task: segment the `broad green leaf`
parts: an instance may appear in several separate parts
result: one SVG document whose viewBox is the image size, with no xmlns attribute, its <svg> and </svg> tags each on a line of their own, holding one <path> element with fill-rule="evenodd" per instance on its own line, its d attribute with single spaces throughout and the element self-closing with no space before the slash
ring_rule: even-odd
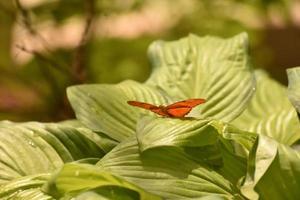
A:
<svg viewBox="0 0 300 200">
<path fill-rule="evenodd" d="M 221 153 L 220 157 L 222 158 L 222 166 L 218 168 L 215 169 L 216 171 L 233 184 L 237 185 L 241 178 L 245 175 L 247 167 L 247 161 L 244 157 L 240 156 L 235 152 L 234 145 L 229 142 L 225 140 L 219 143 L 219 148 Z"/>
<path fill-rule="evenodd" d="M 47 196 L 49 195 L 43 193 L 40 188 L 46 182 L 50 176 L 50 174 L 39 174 L 37 175 L 32 175 L 19 178 L 13 180 L 5 184 L 2 184 L 0 188 L 0 199 L 3 200 L 11 200 L 9 199 L 18 200 L 54 200 L 51 196 Z"/>
<path fill-rule="evenodd" d="M 189 156 L 194 158 L 196 160 L 204 162 L 208 164 L 216 165 L 220 165 L 222 161 L 221 158 L 221 153 L 219 148 L 217 144 L 219 134 L 215 128 L 209 124 L 210 122 L 209 120 L 205 120 L 189 118 L 180 119 L 164 118 L 145 117 L 137 123 L 137 138 L 139 142 L 139 147 L 142 152 L 156 148 L 165 147 L 172 147 L 179 148 L 186 152 Z"/>
<path fill-rule="evenodd" d="M 57 124 L 47 124 L 31 122 L 18 124 L 9 122 L 0 122 L 0 185 L 17 178 L 24 176 L 50 172 L 62 166 L 65 162 L 69 162 L 85 158 L 100 158 L 113 147 L 116 143 L 105 137 L 86 128 L 74 128 L 70 126 Z"/>
<path fill-rule="evenodd" d="M 222 134 L 223 139 L 231 141 L 235 143 L 234 146 L 234 153 L 243 157 L 248 157 L 249 153 L 252 149 L 255 142 L 257 138 L 257 133 L 248 132 L 243 130 L 241 130 L 230 124 L 222 123 L 217 121 L 213 121 L 211 124 L 217 129 L 218 129 L 218 132 Z"/>
<path fill-rule="evenodd" d="M 121 176 L 126 180 L 133 183 L 150 192 L 158 195 L 165 199 L 193 199 L 213 195 L 227 199 L 231 199 L 234 197 L 238 197 L 242 199 L 237 188 L 219 174 L 214 171 L 206 165 L 200 165 L 186 157 L 186 154 L 176 148 L 168 147 L 155 148 L 150 151 L 140 154 L 138 143 L 134 136 L 121 143 L 99 161 L 97 165 L 103 169 L 115 175 Z"/>
<path fill-rule="evenodd" d="M 257 134 L 241 130 L 229 124 L 223 123 L 214 120 L 211 124 L 216 128 L 221 135 L 220 140 L 221 151 L 221 155 L 223 160 L 223 166 L 219 169 L 215 169 L 222 175 L 233 183 L 240 185 L 239 183 L 246 173 L 247 163 L 247 159 L 251 150 L 252 149 L 257 137 Z"/>
<path fill-rule="evenodd" d="M 199 198 L 198 200 L 222 200 L 226 199 L 218 196 L 210 195 L 211 196 L 207 196 Z"/>
<path fill-rule="evenodd" d="M 293 68 L 287 69 L 288 81 L 289 82 L 288 87 L 288 96 L 291 102 L 296 109 L 297 109 L 298 113 L 300 113 L 300 67 L 297 67 Z"/>
<path fill-rule="evenodd" d="M 281 144 L 270 138 L 262 135 L 260 135 L 256 143 L 249 156 L 248 171 L 245 182 L 241 189 L 243 194 L 251 200 L 259 199 L 266 200 L 298 199 L 300 195 L 300 153 L 294 150 L 287 145 Z"/>
<path fill-rule="evenodd" d="M 250 69 L 250 65 L 248 57 L 248 36 L 244 33 L 228 39 L 223 39 L 209 36 L 205 37 L 199 37 L 192 35 L 174 42 L 156 42 L 151 45 L 149 51 L 149 55 L 154 67 L 153 72 L 146 84 L 155 86 L 164 90 L 174 99 L 204 98 L 208 101 L 195 109 L 194 115 L 205 118 L 210 117 L 228 122 L 234 119 L 243 111 L 254 91 L 255 87 L 254 77 Z"/>
<path fill-rule="evenodd" d="M 239 152 L 237 152 L 233 143 L 229 142 L 232 138 L 227 138 L 219 134 L 223 132 L 232 132 L 228 126 L 224 127 L 222 123 L 215 121 L 196 119 L 191 118 L 183 119 L 158 118 L 146 117 L 138 122 L 137 129 L 137 137 L 140 150 L 143 154 L 145 151 L 168 146 L 178 148 L 187 154 L 185 155 L 197 162 L 204 163 L 218 168 L 214 169 L 217 171 L 233 183 L 237 182 L 246 172 L 246 156 L 240 156 Z M 249 134 L 242 132 L 242 133 L 235 131 L 238 134 Z M 215 127 L 217 123 L 220 127 Z"/>
<path fill-rule="evenodd" d="M 154 72 L 146 83 L 142 84 L 132 81 L 125 81 L 119 84 L 114 85 L 104 84 L 74 86 L 67 89 L 68 97 L 75 112 L 78 119 L 88 127 L 94 131 L 99 131 L 118 141 L 121 141 L 134 134 L 136 123 L 142 114 L 150 112 L 131 107 L 125 102 L 129 100 L 134 100 L 146 102 L 156 105 L 163 105 L 190 98 L 203 98 L 208 99 L 206 103 L 197 107 L 191 112 L 191 116 L 199 118 L 205 118 L 210 117 L 230 121 L 236 117 L 243 111 L 255 88 L 255 82 L 249 64 L 247 52 L 247 38 L 246 34 L 241 34 L 229 39 L 223 39 L 212 37 L 205 37 L 201 38 L 193 35 L 175 42 L 165 43 L 158 42 L 153 44 L 150 48 L 151 59 L 154 63 Z"/>
<path fill-rule="evenodd" d="M 62 125 L 66 125 L 78 128 L 82 128 L 87 127 L 83 125 L 85 124 L 82 124 L 79 120 L 75 119 L 70 119 L 72 120 L 67 120 L 59 122 L 58 123 Z"/>
<path fill-rule="evenodd" d="M 137 137 L 139 142 L 139 146 L 142 151 L 152 148 L 164 146 L 192 147 L 199 147 L 204 146 L 211 145 L 215 144 L 218 138 L 218 133 L 213 126 L 209 125 L 210 120 L 205 120 L 189 118 L 185 119 L 159 118 L 155 117 L 145 117 L 137 123 Z"/>
<path fill-rule="evenodd" d="M 135 196 L 139 199 L 144 200 L 150 199 L 149 200 L 161 199 L 159 197 L 146 192 L 133 184 L 126 181 L 119 177 L 115 176 L 108 172 L 100 169 L 99 167 L 93 165 L 83 164 L 77 164 L 71 163 L 69 164 L 65 164 L 61 170 L 55 175 L 49 183 L 44 189 L 46 193 L 53 194 L 55 195 L 55 198 L 59 198 L 70 199 L 79 195 L 81 195 L 80 193 L 89 191 L 93 191 L 103 195 L 104 197 L 110 194 L 112 199 L 116 199 L 122 192 L 125 198 L 127 193 L 129 198 L 132 194 L 133 200 Z M 86 194 L 84 195 L 88 197 L 89 195 Z"/>
<path fill-rule="evenodd" d="M 233 124 L 239 128 L 251 132 L 255 132 L 261 134 L 266 135 L 273 138 L 281 143 L 291 145 L 300 138 L 300 124 L 297 118 L 297 114 L 295 110 L 289 101 L 287 97 L 287 92 L 285 87 L 279 83 L 272 79 L 262 70 L 255 71 L 257 82 L 256 92 L 246 110 L 237 119 L 233 121 Z"/>
<path fill-rule="evenodd" d="M 88 192 L 83 192 L 78 195 L 75 197 L 71 197 L 71 199 L 72 200 L 111 200 L 115 199 L 130 200 L 134 200 L 139 199 L 139 194 L 136 192 L 132 190 L 126 189 L 122 187 L 103 187 L 97 189 L 86 191 Z M 64 200 L 67 199 L 69 199 L 70 197 L 65 197 Z"/>
<path fill-rule="evenodd" d="M 85 125 L 95 131 L 99 131 L 105 133 L 110 137 L 118 141 L 121 141 L 135 133 L 136 123 L 142 113 L 149 112 L 142 109 L 135 108 L 127 104 L 128 99 L 129 100 L 145 101 L 156 105 L 165 104 L 169 102 L 167 97 L 160 91 L 153 87 L 144 85 L 133 81 L 126 81 L 116 85 L 107 85 L 103 84 L 93 85 L 83 85 L 70 87 L 67 91 L 69 99 L 78 119 L 82 121 Z"/>
</svg>

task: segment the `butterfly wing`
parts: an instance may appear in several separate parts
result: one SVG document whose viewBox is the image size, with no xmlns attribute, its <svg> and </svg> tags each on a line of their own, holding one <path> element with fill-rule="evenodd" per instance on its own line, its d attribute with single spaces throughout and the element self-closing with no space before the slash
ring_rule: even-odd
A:
<svg viewBox="0 0 300 200">
<path fill-rule="evenodd" d="M 169 108 L 166 110 L 168 114 L 172 117 L 180 118 L 183 117 L 189 113 L 192 109 L 191 107 L 182 107 L 178 108 Z"/>
<path fill-rule="evenodd" d="M 189 100 L 180 101 L 172 104 L 166 107 L 167 108 L 175 108 L 186 107 L 190 107 L 192 108 L 200 104 L 205 103 L 206 100 L 204 99 L 187 99 Z"/>
<path fill-rule="evenodd" d="M 173 117 L 183 117 L 189 113 L 194 107 L 205 102 L 205 99 L 187 99 L 189 100 L 180 101 L 172 104 L 166 107 L 166 109 L 167 113 Z"/>
<path fill-rule="evenodd" d="M 168 116 L 168 114 L 164 112 L 162 108 L 151 104 L 142 102 L 134 101 L 127 101 L 127 102 L 129 105 L 141 108 L 152 111 L 153 112 L 162 116 Z"/>
</svg>

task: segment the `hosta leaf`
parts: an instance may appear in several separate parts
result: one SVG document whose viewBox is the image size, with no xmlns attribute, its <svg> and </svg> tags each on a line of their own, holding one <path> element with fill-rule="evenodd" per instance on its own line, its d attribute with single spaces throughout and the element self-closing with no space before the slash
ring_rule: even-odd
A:
<svg viewBox="0 0 300 200">
<path fill-rule="evenodd" d="M 252 149 L 255 142 L 257 138 L 257 133 L 248 132 L 243 130 L 241 130 L 230 124 L 226 124 L 215 121 L 214 120 L 211 124 L 222 134 L 222 138 L 231 141 L 235 143 L 234 146 L 234 152 L 238 155 L 242 156 L 243 157 L 248 157 L 249 153 Z"/>
<path fill-rule="evenodd" d="M 300 195 L 300 153 L 294 150 L 287 145 L 281 144 L 272 139 L 262 135 L 260 135 L 253 149 L 250 154 L 249 158 L 248 171 L 245 182 L 242 188 L 241 188 L 244 195 L 251 199 L 258 199 L 266 200 L 270 199 L 274 200 L 291 199 L 298 199 Z"/>
<path fill-rule="evenodd" d="M 243 111 L 255 88 L 255 82 L 249 64 L 247 52 L 247 38 L 246 34 L 241 34 L 229 39 L 223 39 L 212 37 L 206 37 L 200 38 L 193 35 L 175 42 L 156 42 L 150 48 L 150 57 L 154 64 L 154 72 L 146 83 L 142 84 L 132 81 L 126 81 L 116 85 L 111 85 L 105 84 L 73 86 L 68 89 L 68 97 L 75 112 L 78 119 L 88 127 L 95 131 L 99 131 L 105 133 L 110 137 L 118 141 L 121 141 L 134 134 L 137 120 L 144 111 L 133 108 L 127 105 L 126 101 L 131 100 L 143 101 L 156 105 L 166 104 L 180 100 L 192 98 L 203 98 L 208 99 L 206 103 L 193 109 L 191 116 L 202 118 L 210 117 L 220 119 L 224 121 L 230 121 L 236 117 Z M 145 112 L 149 115 L 149 110 Z"/>
<path fill-rule="evenodd" d="M 220 149 L 222 161 L 222 166 L 218 168 L 215 169 L 216 171 L 217 172 L 232 183 L 236 185 L 237 185 L 239 180 L 245 175 L 247 166 L 247 160 L 243 157 L 238 155 L 234 150 L 234 146 L 226 141 L 223 141 L 220 145 Z"/>
<path fill-rule="evenodd" d="M 255 73 L 257 81 L 257 85 L 256 92 L 246 110 L 232 123 L 238 127 L 238 128 L 252 132 L 256 132 L 260 134 L 266 135 L 273 138 L 281 143 L 291 145 L 300 138 L 300 125 L 295 110 L 289 101 L 287 97 L 286 88 L 272 79 L 263 71 L 257 70 Z"/>
<path fill-rule="evenodd" d="M 167 146 L 180 148 L 196 160 L 204 162 L 215 165 L 221 165 L 221 154 L 220 150 L 217 145 L 217 142 L 219 134 L 215 128 L 209 124 L 210 120 L 205 120 L 189 118 L 183 119 L 145 117 L 141 120 L 140 120 L 137 126 L 137 136 L 141 152 L 155 148 L 163 147 Z"/>
<path fill-rule="evenodd" d="M 215 121 L 196 119 L 190 118 L 182 119 L 158 118 L 146 117 L 139 121 L 137 128 L 137 137 L 140 150 L 143 154 L 145 151 L 168 146 L 171 147 L 176 147 L 181 149 L 186 153 L 188 157 L 198 162 L 204 162 L 209 165 L 217 166 L 216 170 L 225 177 L 234 183 L 246 173 L 246 156 L 242 157 L 235 150 L 233 144 L 227 141 L 229 138 L 224 137 L 218 133 L 227 132 L 231 131 L 228 126 L 224 127 L 222 123 Z M 223 127 L 216 127 L 217 124 Z M 236 133 L 239 134 L 245 134 L 244 133 Z"/>
<path fill-rule="evenodd" d="M 166 146 L 191 147 L 198 147 L 215 144 L 218 138 L 218 133 L 213 126 L 209 125 L 210 120 L 190 119 L 179 119 L 165 118 L 149 117 L 145 117 L 137 123 L 137 135 L 141 151 L 144 151 L 148 149 L 157 147 Z"/>
<path fill-rule="evenodd" d="M 137 140 L 133 137 L 121 143 L 98 162 L 98 166 L 105 170 L 122 177 L 126 180 L 135 184 L 150 192 L 158 195 L 165 199 L 193 199 L 213 195 L 226 199 L 230 199 L 234 196 L 242 198 L 239 194 L 237 188 L 219 174 L 214 171 L 205 165 L 202 166 L 187 158 L 185 153 L 182 152 L 175 148 L 170 148 L 164 147 L 153 149 L 147 153 L 140 154 L 140 151 Z"/>
<path fill-rule="evenodd" d="M 145 101 L 150 103 L 159 105 L 162 104 L 166 104 L 168 101 L 167 97 L 160 91 L 150 86 L 146 86 L 133 81 L 126 81 L 116 85 L 107 85 L 103 84 L 93 85 L 86 85 L 76 86 L 68 88 L 68 97 L 76 114 L 77 118 L 94 131 L 100 131 L 108 134 L 112 138 L 118 141 L 121 141 L 134 134 L 137 121 L 142 113 L 149 112 L 141 109 L 134 108 L 126 103 L 129 100 Z"/>
<path fill-rule="evenodd" d="M 7 122 L 2 122 L 0 125 L 0 185 L 9 181 L 23 176 L 41 173 L 47 173 L 52 171 L 63 165 L 63 163 L 90 157 L 99 158 L 101 157 L 113 147 L 115 143 L 102 135 L 93 132 L 86 128 L 74 128 L 70 126 L 57 124 L 45 124 L 32 122 L 19 124 Z"/>
<path fill-rule="evenodd" d="M 229 124 L 223 123 L 214 120 L 211 124 L 217 129 L 222 136 L 220 137 L 221 143 L 221 150 L 223 162 L 223 167 L 216 170 L 221 174 L 233 183 L 241 185 L 237 183 L 245 176 L 246 172 L 247 164 L 247 160 L 249 153 L 252 149 L 257 137 L 257 134 L 241 130 Z"/>
<path fill-rule="evenodd" d="M 59 122 L 58 123 L 62 125 L 66 125 L 78 128 L 82 128 L 86 127 L 85 125 L 78 120 L 76 119 L 70 119 L 72 120 L 67 120 Z"/>
<path fill-rule="evenodd" d="M 15 200 L 54 200 L 51 196 L 47 196 L 49 195 L 43 193 L 40 188 L 48 179 L 50 175 L 51 174 L 37 174 L 39 175 L 35 175 L 27 176 L 15 179 L 5 184 L 1 185 L 0 190 L 0 199 L 3 200 L 8 200 L 12 199 Z"/>
<path fill-rule="evenodd" d="M 296 109 L 297 109 L 298 113 L 300 113 L 300 67 L 297 67 L 293 68 L 287 69 L 288 81 L 289 81 L 288 88 L 288 96 L 291 102 Z"/>
<path fill-rule="evenodd" d="M 111 200 L 115 199 L 130 200 L 134 200 L 139 199 L 139 194 L 136 192 L 132 190 L 126 189 L 122 187 L 104 187 L 96 189 L 87 191 L 88 192 L 83 192 L 74 197 L 75 196 L 69 197 L 64 197 L 63 200 L 70 199 L 71 197 L 71 200 Z"/>
<path fill-rule="evenodd" d="M 68 164 L 65 164 L 61 170 L 54 176 L 45 189 L 46 193 L 54 194 L 56 198 L 66 197 L 63 199 L 70 199 L 77 196 L 85 196 L 87 199 L 90 195 L 86 194 L 84 195 L 79 193 L 85 193 L 88 191 L 93 191 L 99 193 L 99 195 L 108 196 L 112 199 L 116 199 L 120 198 L 120 193 L 126 199 L 126 195 L 132 199 L 151 200 L 162 199 L 158 197 L 146 192 L 138 187 L 118 177 L 113 175 L 106 171 L 102 170 L 98 167 L 93 165 L 83 164 L 77 164 L 72 163 Z M 81 197 L 77 197 L 78 199 Z"/>
<path fill-rule="evenodd" d="M 149 50 L 149 55 L 154 67 L 154 71 L 146 83 L 163 89 L 174 99 L 204 98 L 208 101 L 195 109 L 194 115 L 206 118 L 211 117 L 225 121 L 230 121 L 238 116 L 244 109 L 247 103 L 254 91 L 255 83 L 250 67 L 248 56 L 248 40 L 247 35 L 243 33 L 228 39 L 222 39 L 214 37 L 199 37 L 192 35 L 175 42 L 164 42 L 160 41 L 152 44 Z"/>
</svg>

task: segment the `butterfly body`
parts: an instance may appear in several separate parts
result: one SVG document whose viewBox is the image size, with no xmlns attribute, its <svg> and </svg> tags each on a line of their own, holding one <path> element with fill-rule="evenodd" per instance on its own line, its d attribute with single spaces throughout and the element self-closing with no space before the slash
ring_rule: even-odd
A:
<svg viewBox="0 0 300 200">
<path fill-rule="evenodd" d="M 161 105 L 157 106 L 147 103 L 135 101 L 129 101 L 127 102 L 128 104 L 133 106 L 142 108 L 148 110 L 149 110 L 159 115 L 166 117 L 176 118 L 180 118 L 184 117 L 196 106 L 205 102 L 205 99 L 190 99 L 182 101 L 181 101 L 165 106 Z"/>
</svg>

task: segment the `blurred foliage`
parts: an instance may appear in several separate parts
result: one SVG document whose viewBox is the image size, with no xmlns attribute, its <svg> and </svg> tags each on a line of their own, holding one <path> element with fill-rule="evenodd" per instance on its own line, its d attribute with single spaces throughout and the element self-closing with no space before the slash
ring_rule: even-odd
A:
<svg viewBox="0 0 300 200">
<path fill-rule="evenodd" d="M 109 39 L 101 41 L 94 41 L 89 43 L 89 47 L 88 58 L 89 61 L 88 65 L 88 69 L 89 73 L 88 80 L 92 82 L 115 83 L 128 79 L 133 79 L 139 81 L 143 81 L 147 79 L 150 72 L 150 65 L 148 62 L 146 51 L 149 45 L 153 40 L 153 38 L 141 38 L 137 40 L 131 40 Z"/>
<path fill-rule="evenodd" d="M 72 118 L 73 114 L 66 100 L 65 91 L 66 87 L 80 83 L 116 83 L 126 79 L 132 79 L 143 82 L 148 76 L 151 70 L 150 64 L 147 58 L 147 48 L 151 42 L 158 39 L 169 40 L 177 39 L 191 33 L 202 35 L 210 34 L 225 37 L 229 37 L 241 32 L 246 31 L 250 36 L 250 47 L 254 65 L 269 70 L 273 76 L 282 82 L 286 83 L 284 72 L 285 68 L 295 66 L 300 64 L 298 53 L 300 49 L 300 26 L 294 18 L 292 10 L 297 1 L 289 0 L 255 0 L 251 1 L 241 0 L 140 0 L 72 0 L 68 1 L 60 0 L 38 1 L 34 4 L 29 0 L 0 1 L 0 71 L 0 118 L 21 121 L 33 120 L 46 121 L 55 121 Z M 72 22 L 72 19 L 77 19 L 81 22 L 80 27 L 86 26 L 90 19 L 94 22 L 89 34 L 83 34 L 75 44 L 56 47 L 51 47 L 52 41 L 43 38 L 40 27 L 52 28 L 54 31 Z M 47 51 L 36 50 L 31 46 L 26 49 L 25 37 L 17 31 L 16 26 L 22 27 L 22 32 L 27 32 L 37 39 L 33 44 L 38 40 Z M 21 46 L 18 51 L 32 56 L 29 61 L 18 63 L 18 54 L 14 52 L 16 45 Z M 117 34 L 107 31 L 104 26 L 98 26 L 106 20 L 111 30 L 115 30 Z M 78 30 L 71 29 L 69 33 L 71 38 Z M 127 30 L 134 35 L 128 35 Z"/>
</svg>

